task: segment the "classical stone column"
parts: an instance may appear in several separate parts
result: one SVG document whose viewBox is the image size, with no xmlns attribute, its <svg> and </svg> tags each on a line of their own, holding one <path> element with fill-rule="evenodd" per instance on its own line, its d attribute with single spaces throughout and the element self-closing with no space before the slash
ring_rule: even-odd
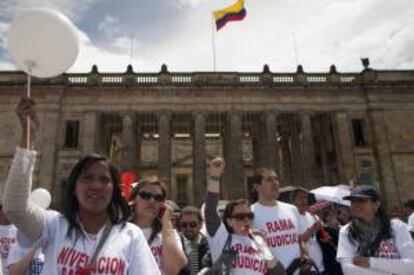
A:
<svg viewBox="0 0 414 275">
<path fill-rule="evenodd" d="M 314 188 L 317 184 L 316 173 L 316 163 L 314 142 L 313 138 L 312 125 L 312 114 L 308 113 L 302 113 L 301 116 L 301 132 L 302 158 L 303 174 L 304 180 L 303 185 L 310 189 Z"/>
<path fill-rule="evenodd" d="M 98 148 L 97 147 L 97 133 L 99 132 L 98 127 L 98 114 L 95 112 L 89 112 L 84 115 L 83 124 L 83 129 L 82 146 L 83 155 L 84 155 L 97 152 Z"/>
<path fill-rule="evenodd" d="M 337 146 L 338 158 L 338 165 L 339 169 L 340 179 L 342 183 L 347 183 L 351 180 L 355 180 L 356 178 L 354 164 L 354 159 L 352 141 L 352 136 L 350 131 L 350 127 L 347 113 L 343 112 L 338 112 L 335 114 L 334 127 L 335 137 Z"/>
<path fill-rule="evenodd" d="M 196 112 L 193 117 L 193 174 L 193 187 L 195 198 L 195 203 L 200 206 L 204 198 L 206 183 L 206 144 L 205 140 L 206 122 L 206 114 L 201 112 Z"/>
<path fill-rule="evenodd" d="M 171 182 L 171 148 L 172 144 L 171 135 L 171 113 L 164 111 L 158 114 L 159 141 L 158 156 L 158 173 L 160 178 L 166 181 L 170 188 Z"/>
<path fill-rule="evenodd" d="M 368 112 L 370 120 L 373 145 L 374 153 L 378 169 L 378 173 L 380 181 L 379 186 L 381 193 L 384 197 L 384 201 L 393 206 L 401 205 L 399 193 L 399 189 L 396 181 L 392 157 L 392 153 L 388 139 L 388 132 L 386 123 L 384 120 L 384 111 L 380 110 L 372 110 Z"/>
<path fill-rule="evenodd" d="M 266 162 L 265 165 L 274 169 L 277 170 L 279 166 L 279 151 L 277 139 L 277 117 L 275 113 L 271 112 L 265 112 L 263 117 L 264 121 L 264 132 L 266 144 L 264 148 L 263 147 L 266 158 Z"/>
<path fill-rule="evenodd" d="M 292 162 L 291 163 L 293 183 L 298 186 L 300 186 L 304 185 L 303 181 L 302 166 L 301 146 L 300 133 L 300 127 L 299 123 L 298 118 L 296 115 L 292 115 L 289 119 L 291 119 L 291 123 L 292 127 L 291 128 L 291 144 L 290 149 Z"/>
<path fill-rule="evenodd" d="M 315 121 L 315 126 L 319 141 L 319 152 L 321 159 L 321 165 L 320 169 L 321 175 L 320 173 L 321 179 L 321 184 L 330 184 L 329 177 L 328 168 L 328 164 L 326 144 L 327 140 L 326 141 L 325 125 L 324 127 L 325 123 L 324 115 L 320 114 Z"/>
<path fill-rule="evenodd" d="M 56 198 L 61 198 L 60 193 L 61 187 L 56 179 L 56 175 L 55 173 L 57 160 L 56 158 L 57 142 L 59 139 L 57 135 L 58 128 L 59 122 L 59 114 L 55 111 L 48 111 L 43 114 L 42 128 L 41 135 L 41 146 L 39 166 L 39 179 L 38 177 L 39 186 L 47 189 L 51 191 L 52 195 Z"/>
<path fill-rule="evenodd" d="M 282 137 L 281 144 L 282 164 L 282 169 L 281 174 L 283 182 L 283 185 L 291 185 L 293 184 L 291 168 L 291 157 L 289 141 L 290 139 L 289 134 L 285 133 Z"/>
<path fill-rule="evenodd" d="M 240 198 L 245 196 L 244 170 L 243 169 L 242 141 L 242 127 L 241 114 L 234 112 L 228 113 L 227 119 L 226 132 L 224 144 L 225 148 L 224 152 L 225 152 L 226 167 L 224 175 L 225 193 L 228 199 Z"/>
<path fill-rule="evenodd" d="M 136 154 L 135 161 L 135 165 L 137 169 L 136 172 L 138 178 L 141 178 L 142 175 L 140 174 L 142 173 L 141 168 L 141 156 L 142 150 L 141 152 L 142 147 L 142 143 L 143 137 L 141 121 L 142 117 L 140 116 L 136 116 L 135 126 L 135 137 L 136 135 L 135 141 L 136 151 L 135 149 Z"/>
<path fill-rule="evenodd" d="M 324 169 L 324 178 L 326 179 L 326 183 L 330 184 L 335 183 L 339 180 L 335 178 L 333 176 L 332 170 L 332 166 L 328 158 L 330 152 L 333 151 L 333 145 L 332 147 L 333 142 L 331 133 L 330 122 L 331 124 L 329 113 L 322 115 L 321 122 L 321 134 L 323 138 L 323 147 L 324 153 L 323 157 Z"/>
<path fill-rule="evenodd" d="M 252 144 L 253 154 L 254 164 L 255 168 L 265 167 L 266 165 L 266 140 L 265 129 L 262 116 L 258 116 L 256 120 L 252 130 Z"/>
<path fill-rule="evenodd" d="M 121 170 L 132 170 L 136 168 L 136 152 L 137 154 L 136 145 L 136 121 L 134 113 L 123 113 L 122 116 L 122 151 Z"/>
</svg>

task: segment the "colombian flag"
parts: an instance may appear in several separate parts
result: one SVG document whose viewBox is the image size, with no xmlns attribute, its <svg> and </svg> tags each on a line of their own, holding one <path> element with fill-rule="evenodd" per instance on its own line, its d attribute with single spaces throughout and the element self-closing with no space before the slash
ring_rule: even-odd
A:
<svg viewBox="0 0 414 275">
<path fill-rule="evenodd" d="M 232 21 L 240 21 L 244 19 L 246 15 L 246 11 L 244 7 L 244 0 L 237 0 L 237 2 L 231 6 L 213 12 L 213 15 L 215 19 L 216 23 L 216 27 L 217 31 L 219 30 L 227 24 L 227 22 Z"/>
</svg>

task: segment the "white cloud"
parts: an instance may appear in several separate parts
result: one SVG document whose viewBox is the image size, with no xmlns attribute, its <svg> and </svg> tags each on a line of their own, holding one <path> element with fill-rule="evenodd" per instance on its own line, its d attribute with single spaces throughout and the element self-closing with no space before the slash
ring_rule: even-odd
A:
<svg viewBox="0 0 414 275">
<path fill-rule="evenodd" d="M 113 37 L 118 35 L 119 36 L 121 32 L 121 29 L 119 25 L 119 19 L 116 18 L 109 15 L 106 15 L 101 23 L 98 24 L 97 29 L 99 31 L 103 32 L 106 37 Z"/>
<path fill-rule="evenodd" d="M 0 2 L 0 15 L 10 18 L 14 17 L 17 14 L 29 8 L 42 6 L 52 8 L 62 12 L 68 16 L 73 20 L 77 21 L 87 11 L 96 3 L 99 1 L 97 0 L 6 0 Z"/>
<path fill-rule="evenodd" d="M 12 63 L 5 61 L 1 61 L 0 59 L 0 70 L 3 71 L 10 71 L 17 70 L 17 66 Z"/>
<path fill-rule="evenodd" d="M 388 1 L 384 0 L 290 0 L 283 1 L 268 0 L 246 0 L 247 17 L 242 22 L 231 22 L 215 35 L 217 70 L 246 71 L 261 71 L 264 64 L 269 64 L 272 71 L 294 71 L 296 67 L 296 54 L 307 72 L 328 71 L 331 64 L 335 64 L 339 71 L 358 71 L 362 68 L 359 57 L 370 57 L 372 67 L 382 69 L 408 69 L 414 67 L 414 54 L 412 50 L 414 43 L 414 2 L 407 0 Z M 177 24 L 176 29 L 166 28 L 164 35 L 159 29 L 154 30 L 161 39 L 143 40 L 140 35 L 140 27 L 134 22 L 125 22 L 121 16 L 116 17 L 108 10 L 102 22 L 95 25 L 99 33 L 86 33 L 80 30 L 81 42 L 81 53 L 71 71 L 90 71 L 92 65 L 97 63 L 100 71 L 122 72 L 131 61 L 131 45 L 133 50 L 132 63 L 136 71 L 159 71 L 161 64 L 166 63 L 171 71 L 209 71 L 213 70 L 212 45 L 212 33 L 213 23 L 210 11 L 232 4 L 235 0 L 174 0 L 173 4 L 182 11 L 183 16 Z M 65 2 L 74 13 L 82 15 L 93 4 L 99 5 L 99 2 L 89 0 L 83 9 L 77 9 L 70 3 L 80 1 L 47 1 L 52 3 Z M 134 33 L 135 37 L 128 36 L 129 33 Z M 297 48 L 297 55 L 295 51 L 295 41 L 295 37 Z M 0 34 L 3 27 L 0 22 Z M 91 37 L 98 40 L 91 42 Z M 88 10 L 92 15 L 94 10 Z M 84 28 L 90 31 L 94 28 Z"/>
<path fill-rule="evenodd" d="M 6 48 L 6 33 L 10 25 L 2 22 L 0 22 L 0 50 L 5 50 Z"/>
<path fill-rule="evenodd" d="M 94 64 L 98 65 L 98 69 L 103 72 L 105 71 L 107 72 L 111 71 L 115 72 L 119 72 L 125 69 L 128 63 L 129 59 L 128 55 L 126 54 L 113 53 L 104 49 L 100 48 L 93 44 L 89 37 L 83 32 L 79 31 L 80 45 L 80 51 L 77 59 L 74 65 L 70 68 L 69 72 L 89 72 Z"/>
<path fill-rule="evenodd" d="M 212 2 L 209 0 L 173 0 L 173 2 L 177 7 L 181 9 L 189 7 L 194 7 L 205 4 L 205 3 Z M 220 2 L 224 2 L 226 1 L 222 1 Z"/>
</svg>

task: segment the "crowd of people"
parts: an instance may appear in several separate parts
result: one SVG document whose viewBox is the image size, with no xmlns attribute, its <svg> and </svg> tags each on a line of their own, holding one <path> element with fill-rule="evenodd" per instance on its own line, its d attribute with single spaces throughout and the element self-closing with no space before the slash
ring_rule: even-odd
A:
<svg viewBox="0 0 414 275">
<path fill-rule="evenodd" d="M 64 206 L 61 212 L 43 209 L 31 203 L 28 198 L 32 187 L 33 175 L 38 154 L 34 147 L 34 140 L 39 129 L 34 100 L 27 98 L 22 98 L 16 110 L 22 130 L 22 135 L 11 164 L 6 182 L 1 186 L 0 211 L 0 272 L 5 275 L 42 274 L 82 275 L 91 274 L 314 274 L 338 275 L 377 274 L 414 274 L 414 243 L 409 230 L 414 231 L 414 224 L 410 226 L 398 219 L 391 219 L 383 206 L 379 192 L 372 186 L 360 185 L 352 189 L 350 195 L 342 199 L 350 201 L 350 207 L 340 206 L 327 201 L 319 201 L 309 205 L 309 190 L 300 187 L 294 188 L 287 201 L 279 200 L 280 180 L 276 171 L 269 168 L 258 170 L 253 178 L 252 201 L 242 198 L 228 202 L 223 211 L 217 211 L 220 198 L 221 177 L 225 168 L 225 160 L 219 157 L 212 160 L 209 165 L 204 208 L 185 206 L 176 218 L 172 206 L 167 201 L 167 184 L 155 176 L 146 178 L 134 183 L 128 201 L 123 197 L 117 170 L 106 157 L 96 154 L 85 156 L 73 168 L 68 178 Z M 30 131 L 31 142 L 27 142 L 27 131 Z M 414 222 L 414 215 L 408 220 Z"/>
</svg>

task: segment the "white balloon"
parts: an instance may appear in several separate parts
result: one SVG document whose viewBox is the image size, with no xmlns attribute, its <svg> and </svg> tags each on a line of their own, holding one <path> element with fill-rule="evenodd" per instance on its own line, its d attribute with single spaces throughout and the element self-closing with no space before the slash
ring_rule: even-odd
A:
<svg viewBox="0 0 414 275">
<path fill-rule="evenodd" d="M 59 12 L 48 8 L 34 8 L 24 12 L 14 19 L 8 31 L 8 46 L 11 54 L 18 65 L 22 69 L 27 73 L 37 77 L 51 77 L 56 76 L 64 72 L 73 65 L 79 51 L 79 41 L 75 27 L 68 18 Z"/>
<path fill-rule="evenodd" d="M 49 208 L 49 207 L 51 203 L 51 195 L 49 191 L 43 188 L 38 188 L 34 190 L 33 190 L 30 195 L 29 198 L 30 203 L 31 203 L 41 208 L 45 209 Z"/>
</svg>

